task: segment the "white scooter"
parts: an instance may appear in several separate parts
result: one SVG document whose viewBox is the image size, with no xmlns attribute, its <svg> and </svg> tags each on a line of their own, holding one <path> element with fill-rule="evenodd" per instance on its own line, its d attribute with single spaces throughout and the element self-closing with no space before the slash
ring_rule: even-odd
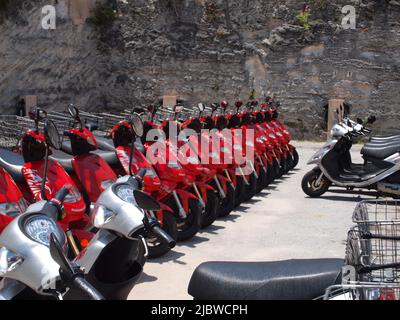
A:
<svg viewBox="0 0 400 320">
<path fill-rule="evenodd" d="M 158 203 L 151 197 L 140 191 L 141 179 L 147 171 L 143 170 L 137 177 L 124 177 L 119 179 L 104 191 L 96 203 L 91 215 L 93 226 L 99 230 L 89 243 L 85 250 L 79 253 L 74 262 L 84 270 L 88 282 L 92 285 L 107 299 L 126 299 L 129 293 L 141 275 L 147 254 L 147 247 L 144 237 L 148 231 L 157 234 L 172 247 L 175 246 L 175 241 L 164 232 L 155 221 L 148 218 L 146 211 L 156 211 L 160 209 Z M 21 269 L 22 279 L 7 278 L 0 289 L 0 295 L 8 299 L 14 297 L 23 291 L 25 287 L 34 288 L 36 294 L 40 288 L 34 285 L 30 286 L 29 279 L 33 276 L 29 273 L 38 273 L 42 271 L 32 268 Z M 43 212 L 48 201 L 39 201 L 29 207 L 24 215 L 18 217 L 2 234 L 0 239 L 5 239 L 5 243 L 18 239 L 17 227 L 23 228 L 25 224 L 19 224 L 23 216 L 38 212 Z M 53 122 L 46 119 L 44 132 L 46 137 L 47 147 L 59 148 L 61 144 L 58 132 Z M 38 232 L 37 238 L 43 237 L 45 242 L 49 236 L 48 232 L 57 232 L 56 227 L 50 225 L 49 221 L 33 223 L 32 230 Z M 75 290 L 70 290 L 66 293 L 68 298 L 81 299 L 81 294 Z M 68 237 L 71 247 L 76 248 L 72 237 Z M 139 124 L 142 122 L 131 119 L 131 123 Z M 43 226 L 51 231 L 42 230 Z M 23 250 L 26 255 L 31 252 Z M 43 182 L 47 181 L 45 175 Z M 51 276 L 55 276 L 54 270 Z M 6 230 L 11 230 L 9 234 Z"/>
<path fill-rule="evenodd" d="M 342 123 L 338 123 L 333 127 L 331 140 L 327 143 L 312 157 L 308 163 L 309 165 L 313 164 L 317 166 L 304 176 L 302 182 L 302 189 L 309 197 L 318 197 L 324 194 L 332 184 L 336 186 L 345 188 L 350 190 L 355 188 L 374 189 L 384 194 L 396 197 L 400 195 L 400 148 L 383 147 L 374 149 L 374 157 L 365 157 L 368 148 L 364 148 L 362 152 L 366 161 L 362 164 L 356 164 L 352 162 L 350 151 L 354 138 L 361 136 L 370 131 L 359 123 L 355 123 L 346 118 Z M 373 123 L 372 119 L 369 123 Z"/>
</svg>

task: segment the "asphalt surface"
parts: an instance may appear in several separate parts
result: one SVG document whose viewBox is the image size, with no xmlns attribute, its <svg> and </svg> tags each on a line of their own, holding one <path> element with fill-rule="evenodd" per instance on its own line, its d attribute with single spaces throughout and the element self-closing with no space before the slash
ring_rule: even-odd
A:
<svg viewBox="0 0 400 320">
<path fill-rule="evenodd" d="M 350 193 L 340 189 L 334 189 L 318 199 L 310 199 L 301 190 L 301 179 L 312 167 L 305 165 L 313 153 L 321 147 L 322 143 L 294 142 L 298 149 L 301 158 L 298 167 L 288 175 L 277 181 L 249 202 L 243 204 L 227 218 L 217 221 L 210 227 L 204 230 L 191 240 L 181 243 L 169 254 L 159 259 L 149 261 L 145 266 L 143 276 L 130 295 L 129 299 L 158 299 L 162 300 L 179 299 L 192 299 L 186 291 L 192 274 L 196 267 L 203 262 L 210 261 L 271 261 L 302 258 L 343 258 L 345 253 L 345 243 L 348 231 L 352 224 L 351 217 L 356 204 L 362 199 L 375 198 L 375 192 L 362 192 L 361 197 L 357 191 Z M 353 152 L 353 161 L 361 161 L 359 155 L 360 146 L 355 146 Z"/>
</svg>

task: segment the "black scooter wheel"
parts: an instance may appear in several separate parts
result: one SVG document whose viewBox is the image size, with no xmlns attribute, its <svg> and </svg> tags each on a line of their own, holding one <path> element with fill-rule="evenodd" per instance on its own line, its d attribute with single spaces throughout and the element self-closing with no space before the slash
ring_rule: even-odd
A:
<svg viewBox="0 0 400 320">
<path fill-rule="evenodd" d="M 267 178 L 266 187 L 267 187 L 273 182 L 275 178 L 275 174 L 273 165 L 269 165 L 267 169 Z"/>
<path fill-rule="evenodd" d="M 293 169 L 298 165 L 299 159 L 299 155 L 296 149 L 294 149 L 293 152 L 293 166 L 292 170 Z"/>
<path fill-rule="evenodd" d="M 158 237 L 150 233 L 146 238 L 146 241 L 148 245 L 149 259 L 151 259 L 163 256 L 171 250 L 169 245 L 164 242 L 159 240 Z M 162 229 L 168 233 L 174 240 L 177 240 L 178 236 L 177 222 L 175 217 L 172 213 L 168 212 L 164 212 L 163 217 L 163 224 Z"/>
<path fill-rule="evenodd" d="M 219 217 L 225 217 L 229 215 L 233 210 L 235 206 L 236 201 L 235 200 L 235 190 L 234 186 L 230 183 L 228 183 L 227 186 L 226 198 L 221 200 L 219 212 Z"/>
<path fill-rule="evenodd" d="M 202 215 L 201 222 L 201 228 L 205 228 L 213 224 L 214 222 L 218 217 L 219 197 L 214 190 L 207 190 L 207 200 L 206 207 Z"/>
<path fill-rule="evenodd" d="M 249 184 L 246 184 L 245 187 L 244 201 L 249 201 L 257 192 L 257 179 L 254 172 L 250 175 L 248 180 Z"/>
<path fill-rule="evenodd" d="M 260 193 L 262 190 L 268 186 L 268 172 L 265 171 L 263 167 L 261 167 L 260 170 L 259 175 L 257 181 L 257 186 L 256 193 Z"/>
<path fill-rule="evenodd" d="M 331 184 L 331 182 L 324 177 L 322 179 L 318 186 L 317 181 L 321 173 L 320 169 L 315 169 L 311 171 L 307 173 L 306 173 L 302 180 L 302 188 L 305 194 L 312 198 L 316 198 L 321 196 L 322 195 L 327 192 Z"/>
<path fill-rule="evenodd" d="M 246 185 L 242 176 L 237 176 L 237 180 L 236 178 L 237 184 L 235 190 L 235 207 L 239 206 L 241 203 L 245 201 L 244 199 L 244 195 L 246 191 Z"/>
<path fill-rule="evenodd" d="M 190 199 L 189 202 L 189 211 L 185 220 L 180 217 L 177 217 L 178 237 L 177 241 L 182 241 L 187 240 L 191 238 L 197 234 L 200 229 L 201 224 L 202 210 L 201 206 L 198 200 Z"/>
</svg>

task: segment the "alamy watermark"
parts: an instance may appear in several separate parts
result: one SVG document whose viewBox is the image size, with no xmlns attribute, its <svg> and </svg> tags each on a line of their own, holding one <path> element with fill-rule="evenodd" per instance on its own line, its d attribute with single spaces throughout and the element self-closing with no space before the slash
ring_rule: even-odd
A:
<svg viewBox="0 0 400 320">
<path fill-rule="evenodd" d="M 55 6 L 51 5 L 47 5 L 42 7 L 42 16 L 41 25 L 44 30 L 56 30 L 56 10 Z M 343 17 L 341 23 L 342 28 L 346 30 L 352 30 L 356 29 L 356 10 L 354 6 L 350 5 L 345 5 L 341 11 L 344 16 Z"/>
</svg>

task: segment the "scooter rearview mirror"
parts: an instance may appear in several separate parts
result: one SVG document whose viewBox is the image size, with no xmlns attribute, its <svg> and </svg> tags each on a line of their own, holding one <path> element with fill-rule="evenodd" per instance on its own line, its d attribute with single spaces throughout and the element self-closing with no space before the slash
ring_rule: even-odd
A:
<svg viewBox="0 0 400 320">
<path fill-rule="evenodd" d="M 176 105 L 174 108 L 174 112 L 177 114 L 182 112 L 184 108 L 184 107 L 180 105 Z"/>
<path fill-rule="evenodd" d="M 361 125 L 363 124 L 363 120 L 359 118 L 357 118 L 357 123 Z"/>
<path fill-rule="evenodd" d="M 79 116 L 79 112 L 77 108 L 72 104 L 68 105 L 68 109 L 67 107 L 69 114 L 72 116 L 70 117 L 77 118 Z"/>
<path fill-rule="evenodd" d="M 140 116 L 136 113 L 134 113 L 130 118 L 130 122 L 132 126 L 132 128 L 136 136 L 140 138 L 143 136 L 144 132 L 144 125 L 142 120 Z"/>
<path fill-rule="evenodd" d="M 50 238 L 50 252 L 51 256 L 53 259 L 60 267 L 63 271 L 72 274 L 74 273 L 74 270 L 71 264 L 68 259 L 65 255 L 63 251 L 62 247 L 59 241 L 54 233 L 51 233 Z"/>
<path fill-rule="evenodd" d="M 139 190 L 135 189 L 134 192 L 134 197 L 137 204 L 139 208 L 140 208 L 147 211 L 159 211 L 161 208 L 159 204 L 154 198 L 147 194 Z"/>
<path fill-rule="evenodd" d="M 50 145 L 52 147 L 56 149 L 61 149 L 61 141 L 59 133 L 56 126 L 53 121 L 46 119 L 45 118 L 44 127 L 44 134 L 46 138 L 46 143 Z"/>
<path fill-rule="evenodd" d="M 198 106 L 199 111 L 202 112 L 203 112 L 205 108 L 204 109 L 204 104 L 203 103 L 199 103 Z"/>
</svg>

